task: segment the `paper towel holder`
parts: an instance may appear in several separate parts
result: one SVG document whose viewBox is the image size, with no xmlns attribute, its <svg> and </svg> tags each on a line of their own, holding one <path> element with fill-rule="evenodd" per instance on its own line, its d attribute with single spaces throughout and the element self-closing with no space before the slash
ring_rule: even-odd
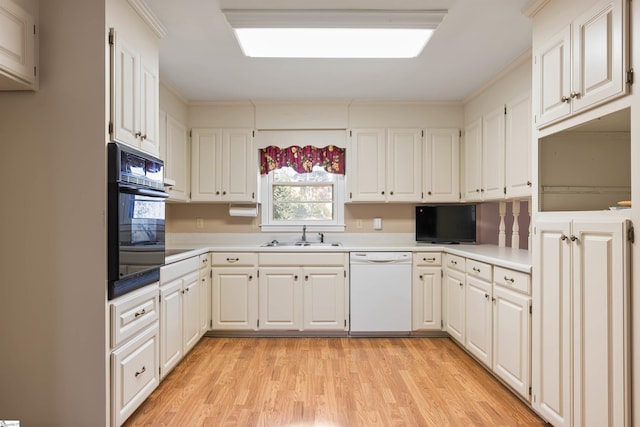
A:
<svg viewBox="0 0 640 427">
<path fill-rule="evenodd" d="M 229 216 L 250 217 L 257 217 L 258 211 L 258 204 L 257 203 L 253 204 L 229 204 Z"/>
</svg>

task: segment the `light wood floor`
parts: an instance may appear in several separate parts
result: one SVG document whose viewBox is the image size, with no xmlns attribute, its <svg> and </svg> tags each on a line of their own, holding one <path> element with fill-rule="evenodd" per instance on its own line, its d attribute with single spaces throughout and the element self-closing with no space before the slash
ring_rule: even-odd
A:
<svg viewBox="0 0 640 427">
<path fill-rule="evenodd" d="M 469 356 L 447 338 L 211 338 L 205 337 L 168 376 L 148 399 L 130 418 L 125 425 L 132 426 L 376 426 L 544 426 L 544 422 Z"/>
</svg>

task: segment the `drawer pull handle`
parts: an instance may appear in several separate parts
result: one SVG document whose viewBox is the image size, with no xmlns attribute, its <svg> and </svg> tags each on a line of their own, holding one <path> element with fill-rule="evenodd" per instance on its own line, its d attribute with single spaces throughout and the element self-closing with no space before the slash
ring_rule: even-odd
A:
<svg viewBox="0 0 640 427">
<path fill-rule="evenodd" d="M 457 265 L 457 261 L 453 260 L 451 260 L 450 263 L 456 265 Z"/>
<path fill-rule="evenodd" d="M 226 258 L 227 262 L 232 263 L 238 262 L 239 260 L 239 258 L 228 258 L 230 257 Z"/>
<path fill-rule="evenodd" d="M 141 375 L 145 372 L 146 372 L 146 368 L 144 365 L 141 370 L 136 372 L 135 373 L 135 378 L 139 377 Z"/>
<path fill-rule="evenodd" d="M 471 269 L 475 272 L 479 273 L 482 271 L 478 268 L 474 267 Z"/>
<path fill-rule="evenodd" d="M 136 318 L 137 318 L 145 314 L 146 314 L 146 309 L 143 308 L 141 311 L 135 313 L 134 316 Z"/>
<path fill-rule="evenodd" d="M 435 258 L 423 258 L 423 261 L 428 262 L 433 262 L 437 259 Z"/>
<path fill-rule="evenodd" d="M 514 278 L 509 278 L 508 276 L 504 276 L 504 280 L 509 282 L 513 283 L 515 282 Z"/>
</svg>

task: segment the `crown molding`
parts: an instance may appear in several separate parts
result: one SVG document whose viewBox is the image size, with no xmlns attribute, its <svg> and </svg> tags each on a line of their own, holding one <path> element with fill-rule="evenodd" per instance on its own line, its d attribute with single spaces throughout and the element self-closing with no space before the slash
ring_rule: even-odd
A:
<svg viewBox="0 0 640 427">
<path fill-rule="evenodd" d="M 161 22 L 149 8 L 143 0 L 128 0 L 128 2 L 139 15 L 149 26 L 160 39 L 166 36 L 167 32 L 164 26 Z"/>
<path fill-rule="evenodd" d="M 532 0 L 521 9 L 522 14 L 532 19 L 550 0 Z"/>
</svg>

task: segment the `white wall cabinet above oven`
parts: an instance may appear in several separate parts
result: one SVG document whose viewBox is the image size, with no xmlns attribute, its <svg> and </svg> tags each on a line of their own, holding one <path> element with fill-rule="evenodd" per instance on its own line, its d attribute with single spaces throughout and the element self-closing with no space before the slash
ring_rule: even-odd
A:
<svg viewBox="0 0 640 427">
<path fill-rule="evenodd" d="M 12 0 L 0 0 L 0 90 L 34 90 L 38 89 L 37 53 L 38 49 L 37 36 L 37 18 Z"/>
</svg>

